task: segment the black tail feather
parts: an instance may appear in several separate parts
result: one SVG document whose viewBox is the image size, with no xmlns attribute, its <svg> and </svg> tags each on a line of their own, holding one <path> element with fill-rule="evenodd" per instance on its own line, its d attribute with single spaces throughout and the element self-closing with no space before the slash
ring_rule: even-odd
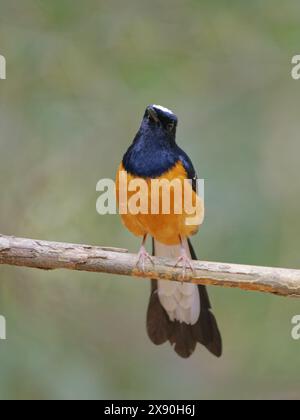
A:
<svg viewBox="0 0 300 420">
<path fill-rule="evenodd" d="M 157 290 L 157 281 L 152 279 L 152 290 L 147 315 L 147 330 L 149 337 L 154 344 L 159 345 L 169 341 L 178 355 L 184 358 L 190 357 L 195 350 L 197 342 L 203 345 L 218 358 L 222 355 L 222 341 L 220 332 L 215 318 L 211 310 L 211 305 L 207 291 L 204 286 L 198 286 L 199 290 L 201 305 L 201 310 L 199 319 L 195 325 L 188 325 L 177 321 L 171 322 L 166 312 L 160 303 Z M 195 252 L 190 241 L 188 241 L 193 261 L 197 259 Z"/>
<path fill-rule="evenodd" d="M 157 282 L 154 280 L 152 280 L 152 290 L 149 303 L 147 315 L 147 329 L 148 335 L 152 342 L 156 345 L 160 345 L 166 342 L 169 338 L 171 326 L 171 323 L 166 313 L 159 300 L 157 289 Z"/>
</svg>

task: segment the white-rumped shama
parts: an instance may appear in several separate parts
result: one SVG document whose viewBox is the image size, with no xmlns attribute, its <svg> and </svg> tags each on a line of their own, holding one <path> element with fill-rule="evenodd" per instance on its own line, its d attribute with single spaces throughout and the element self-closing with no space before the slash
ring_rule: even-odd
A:
<svg viewBox="0 0 300 420">
<path fill-rule="evenodd" d="M 194 351 L 198 342 L 205 346 L 215 356 L 220 357 L 222 353 L 222 341 L 216 320 L 211 310 L 211 304 L 205 287 L 183 282 L 163 281 L 152 280 L 152 288 L 147 316 L 147 330 L 150 338 L 154 344 L 159 345 L 169 341 L 179 356 L 185 358 L 189 357 Z M 132 144 L 126 153 L 118 170 L 117 179 L 117 197 L 120 192 L 119 175 L 121 171 L 126 173 L 128 182 L 140 178 L 146 181 L 150 185 L 153 179 L 166 179 L 170 181 L 178 179 L 182 182 L 187 179 L 191 180 L 191 187 L 200 212 L 204 218 L 204 206 L 202 200 L 198 197 L 196 187 L 197 176 L 191 160 L 187 155 L 176 143 L 176 132 L 178 120 L 175 114 L 168 109 L 157 105 L 152 105 L 147 107 L 139 130 Z M 161 210 L 161 202 L 158 214 L 154 214 L 150 211 L 146 214 L 122 214 L 122 219 L 125 226 L 135 235 L 143 238 L 143 243 L 139 256 L 139 263 L 145 264 L 145 259 L 150 258 L 145 249 L 146 236 L 151 236 L 153 240 L 153 255 L 162 257 L 177 258 L 182 264 L 184 272 L 188 268 L 192 268 L 191 260 L 196 260 L 197 258 L 189 238 L 198 231 L 199 226 L 191 226 L 186 223 L 187 215 L 184 211 L 178 214 L 174 211 L 174 205 L 169 214 L 164 214 Z M 125 191 L 128 196 L 133 192 Z"/>
</svg>

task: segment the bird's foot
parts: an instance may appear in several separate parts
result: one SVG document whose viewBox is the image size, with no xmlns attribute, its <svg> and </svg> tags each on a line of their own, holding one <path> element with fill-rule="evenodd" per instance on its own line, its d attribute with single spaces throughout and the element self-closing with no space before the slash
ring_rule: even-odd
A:
<svg viewBox="0 0 300 420">
<path fill-rule="evenodd" d="M 154 260 L 151 255 L 147 252 L 144 246 L 142 246 L 138 254 L 138 260 L 136 266 L 137 267 L 141 267 L 143 272 L 147 271 L 146 270 L 145 268 L 146 262 L 148 259 L 154 266 Z"/>
<path fill-rule="evenodd" d="M 187 269 L 190 269 L 193 274 L 195 274 L 195 270 L 193 266 L 191 258 L 187 255 L 186 251 L 184 250 L 182 253 L 182 254 L 178 259 L 176 263 L 175 268 L 180 267 L 178 266 L 182 267 L 182 280 L 183 282 L 186 278 Z"/>
</svg>

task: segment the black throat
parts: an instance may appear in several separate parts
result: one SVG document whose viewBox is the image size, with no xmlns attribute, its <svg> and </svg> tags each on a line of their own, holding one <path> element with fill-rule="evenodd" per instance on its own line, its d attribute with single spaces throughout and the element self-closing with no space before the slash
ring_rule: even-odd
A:
<svg viewBox="0 0 300 420">
<path fill-rule="evenodd" d="M 125 170 L 132 175 L 144 178 L 157 178 L 164 174 L 174 167 L 178 161 L 178 153 L 177 146 L 175 142 L 175 138 L 167 133 L 158 126 L 149 128 L 146 124 L 142 124 L 141 128 L 136 136 L 132 145 L 126 153 L 123 159 L 123 165 Z"/>
</svg>

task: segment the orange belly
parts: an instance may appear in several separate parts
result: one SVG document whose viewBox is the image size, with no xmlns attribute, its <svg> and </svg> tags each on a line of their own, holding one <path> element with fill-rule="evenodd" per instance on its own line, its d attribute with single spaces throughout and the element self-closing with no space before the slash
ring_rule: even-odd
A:
<svg viewBox="0 0 300 420">
<path fill-rule="evenodd" d="M 180 243 L 180 237 L 189 237 L 195 234 L 198 230 L 204 219 L 204 204 L 202 199 L 192 190 L 192 186 L 184 182 L 187 178 L 186 172 L 182 164 L 178 163 L 176 166 L 156 180 L 176 181 L 178 189 L 181 184 L 181 191 L 177 189 L 177 195 L 175 194 L 176 188 L 170 188 L 170 206 L 164 207 L 166 204 L 164 192 L 163 188 L 154 187 L 150 179 L 143 179 L 144 183 L 147 188 L 141 188 L 137 190 L 131 191 L 131 182 L 139 182 L 141 178 L 134 177 L 126 172 L 122 164 L 120 166 L 117 173 L 116 186 L 117 200 L 123 223 L 131 233 L 137 236 L 151 235 L 155 239 L 160 242 L 167 245 L 176 245 Z M 187 208 L 183 205 L 186 194 L 183 192 L 187 190 L 192 208 Z M 143 207 L 142 211 L 138 212 L 138 207 Z M 131 203 L 138 204 L 133 206 L 134 212 Z M 120 181 L 120 172 L 123 177 Z M 138 200 L 136 194 L 138 190 Z M 168 214 L 165 214 L 167 209 Z"/>
</svg>

